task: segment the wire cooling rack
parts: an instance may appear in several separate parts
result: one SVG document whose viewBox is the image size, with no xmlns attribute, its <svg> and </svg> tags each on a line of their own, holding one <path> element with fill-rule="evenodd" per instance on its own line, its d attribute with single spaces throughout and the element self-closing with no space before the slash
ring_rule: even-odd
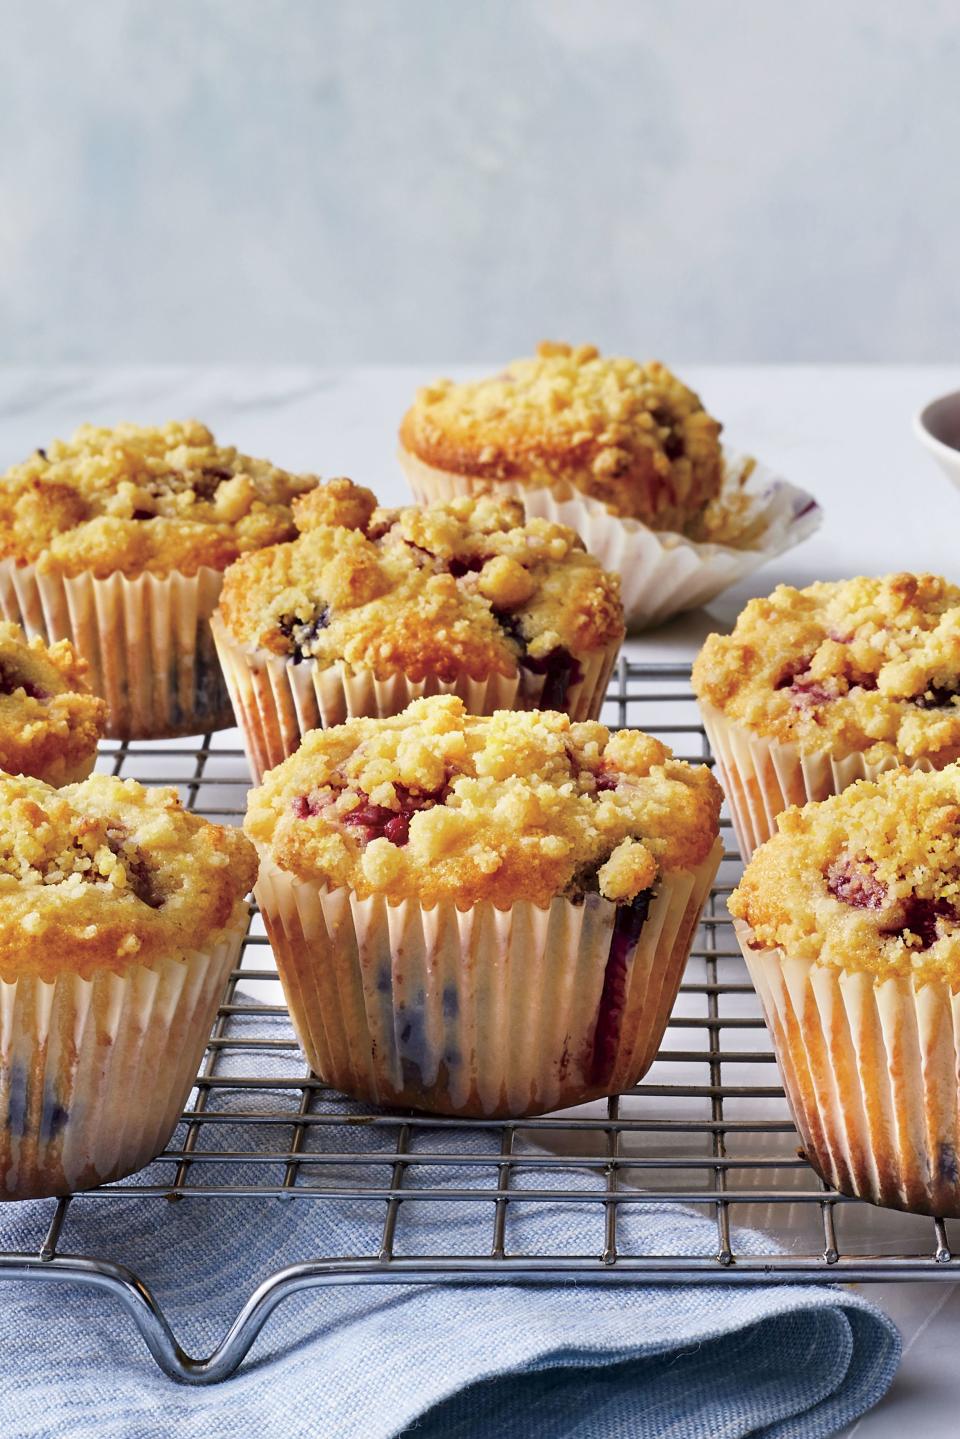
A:
<svg viewBox="0 0 960 1439">
<path fill-rule="evenodd" d="M 826 1190 L 801 1157 L 759 1008 L 735 943 L 724 900 L 741 872 L 728 819 L 723 819 L 728 850 L 699 930 L 660 1055 L 639 1087 L 611 1098 L 543 1118 L 470 1122 L 364 1107 L 335 1094 L 310 1075 L 298 1050 L 259 916 L 254 914 L 238 966 L 231 975 L 188 1108 L 166 1152 L 137 1176 L 49 1204 L 49 1219 L 36 1249 L 0 1253 L 0 1278 L 92 1286 L 124 1305 L 157 1363 L 171 1377 L 188 1383 L 211 1383 L 234 1372 L 276 1306 L 290 1295 L 321 1285 L 354 1283 L 639 1282 L 730 1284 L 956 1278 L 959 1270 L 945 1222 L 880 1210 Z M 211 1353 L 199 1359 L 183 1351 L 144 1275 L 116 1258 L 117 1205 L 155 1203 L 155 1225 L 163 1225 L 175 1200 L 208 1205 L 211 1234 L 218 1225 L 218 1207 L 271 1199 L 281 1265 L 250 1294 L 236 1292 L 235 1321 Z M 235 731 L 192 741 L 104 746 L 99 768 L 152 783 L 177 784 L 190 808 L 222 822 L 241 822 L 249 774 Z M 712 762 L 683 666 L 621 662 L 602 717 L 612 726 L 636 726 L 663 737 L 683 759 Z M 707 1253 L 636 1252 L 621 1216 L 637 1206 L 685 1206 L 712 1219 Z M 365 1242 L 355 1253 L 283 1254 L 286 1203 L 328 1206 L 332 1235 L 344 1210 L 365 1215 Z M 554 1206 L 565 1238 L 550 1252 L 527 1252 L 514 1239 L 510 1218 L 528 1205 Z M 425 1232 L 443 1237 L 425 1254 L 405 1234 L 405 1217 L 415 1211 L 435 1221 Z M 482 1244 L 464 1242 L 458 1215 L 482 1215 Z M 85 1238 L 82 1253 L 71 1249 L 72 1226 Z"/>
</svg>

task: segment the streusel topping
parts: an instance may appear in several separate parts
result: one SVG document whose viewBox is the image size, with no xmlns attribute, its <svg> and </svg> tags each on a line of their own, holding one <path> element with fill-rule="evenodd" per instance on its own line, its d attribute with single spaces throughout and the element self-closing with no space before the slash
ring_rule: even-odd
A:
<svg viewBox="0 0 960 1439">
<path fill-rule="evenodd" d="M 642 364 L 627 358 L 601 356 L 595 347 L 543 342 L 534 358 L 515 360 L 498 376 L 468 383 L 441 380 L 420 390 L 400 429 L 402 446 L 423 462 L 443 470 L 496 481 L 511 480 L 535 486 L 565 481 L 608 505 L 618 515 L 636 518 L 659 530 L 683 530 L 720 491 L 723 478 L 719 423 L 704 410 L 698 397 L 658 361 Z"/>
<path fill-rule="evenodd" d="M 720 790 L 707 769 L 677 761 L 662 743 L 637 731 L 610 732 L 597 722 L 573 723 L 562 713 L 501 711 L 490 717 L 469 716 L 458 697 L 440 696 L 416 701 L 395 718 L 352 720 L 341 726 L 308 732 L 299 750 L 267 775 L 263 787 L 251 793 L 245 829 L 258 846 L 277 866 L 311 882 L 353 888 L 361 897 L 377 892 L 393 902 L 412 897 L 427 907 L 449 897 L 462 909 L 486 899 L 503 909 L 522 899 L 544 907 L 559 893 L 575 898 L 591 891 L 623 904 L 655 885 L 661 872 L 695 866 L 708 855 L 718 833 Z"/>
<path fill-rule="evenodd" d="M 57 440 L 7 472 L 0 480 L 0 554 L 68 577 L 88 572 L 102 577 L 118 571 L 131 578 L 147 571 L 162 575 L 174 570 L 193 576 L 202 565 L 222 570 L 241 553 L 286 539 L 293 534 L 289 500 L 317 483 L 313 475 L 294 475 L 216 443 L 210 431 L 196 420 L 155 427 L 121 424 L 112 429 L 83 425 L 68 442 Z"/>
<path fill-rule="evenodd" d="M 913 974 L 921 980 L 938 975 L 960 984 L 960 766 L 953 764 L 941 771 L 890 770 L 873 782 L 861 781 L 826 801 L 788 809 L 779 819 L 779 832 L 756 852 L 728 905 L 732 914 L 752 926 L 758 948 L 781 946 L 789 955 L 853 970 L 869 971 L 881 979 L 891 974 Z"/>
<path fill-rule="evenodd" d="M 693 685 L 699 697 L 756 733 L 778 741 L 796 743 L 803 752 L 865 753 L 868 760 L 928 758 L 940 765 L 960 755 L 960 589 L 933 575 L 899 575 L 817 583 L 803 590 L 780 585 L 769 598 L 749 601 L 730 636 L 710 635 L 693 666 Z"/>
<path fill-rule="evenodd" d="M 0 977 L 7 982 L 27 973 L 48 979 L 68 969 L 86 976 L 103 967 L 120 972 L 128 965 L 181 957 L 216 941 L 224 929 L 237 925 L 244 913 L 243 897 L 252 886 L 257 868 L 254 850 L 239 830 L 215 825 L 183 809 L 174 789 L 146 789 L 136 782 L 98 775 L 57 790 L 33 778 L 0 776 Z"/>
<path fill-rule="evenodd" d="M 94 754 L 106 720 L 106 701 L 91 694 L 86 679 L 87 665 L 68 641 L 61 641 L 48 648 L 38 636 L 27 642 L 19 625 L 0 620 L 0 770 L 35 776 L 55 785 L 64 782 Z"/>
<path fill-rule="evenodd" d="M 382 677 L 401 671 L 416 681 L 430 672 L 451 681 L 465 672 L 475 678 L 516 674 L 518 664 L 540 674 L 563 668 L 573 683 L 577 658 L 620 641 L 624 631 L 618 577 L 602 570 L 572 529 L 537 518 L 524 523 L 522 506 L 514 500 L 466 499 L 428 508 L 379 509 L 372 493 L 342 478 L 319 487 L 293 504 L 294 519 L 302 533 L 297 540 L 242 557 L 225 575 L 219 612 L 230 635 L 241 644 L 327 665 L 339 660 Z"/>
</svg>

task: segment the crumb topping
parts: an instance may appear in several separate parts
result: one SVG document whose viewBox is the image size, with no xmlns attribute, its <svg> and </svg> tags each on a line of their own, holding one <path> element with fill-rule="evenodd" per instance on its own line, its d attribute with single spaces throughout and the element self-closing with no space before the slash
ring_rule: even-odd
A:
<svg viewBox="0 0 960 1439">
<path fill-rule="evenodd" d="M 210 431 L 196 420 L 155 427 L 121 424 L 111 429 L 82 425 L 69 441 L 54 440 L 0 478 L 0 555 L 69 577 L 89 571 L 100 577 L 119 571 L 131 578 L 144 572 L 167 574 L 173 569 L 193 576 L 202 565 L 222 570 L 241 553 L 286 539 L 294 533 L 290 513 L 291 498 L 316 484 L 316 476 L 294 475 L 216 443 Z"/>
<path fill-rule="evenodd" d="M 55 785 L 64 782 L 85 760 L 92 760 L 105 725 L 107 710 L 105 701 L 91 694 L 86 680 L 87 664 L 68 641 L 61 641 L 48 648 L 38 636 L 27 642 L 19 625 L 0 620 L 0 769 L 13 773 L 31 775 Z"/>
<path fill-rule="evenodd" d="M 535 357 L 512 361 L 500 375 L 468 383 L 440 380 L 420 390 L 400 429 L 402 446 L 424 462 L 449 472 L 536 485 L 565 481 L 610 506 L 618 515 L 636 518 L 656 529 L 683 531 L 720 492 L 723 476 L 719 423 L 704 410 L 698 397 L 658 361 L 642 364 L 624 357 L 602 357 L 594 346 L 542 342 Z"/>
<path fill-rule="evenodd" d="M 653 886 L 663 871 L 693 867 L 704 859 L 717 837 L 720 790 L 707 769 L 677 761 L 662 743 L 637 731 L 610 732 L 598 722 L 574 723 L 560 713 L 499 711 L 491 717 L 470 716 L 456 696 L 417 700 L 400 715 L 386 719 L 354 719 L 339 727 L 307 733 L 299 750 L 270 773 L 250 797 L 245 829 L 264 855 L 297 877 L 334 888 L 347 885 L 363 897 L 378 892 L 394 903 L 410 897 L 429 908 L 442 898 L 453 898 L 461 909 L 486 899 L 503 909 L 522 899 L 544 907 L 559 893 L 575 899 L 591 891 L 623 904 Z"/>
<path fill-rule="evenodd" d="M 618 577 L 602 570 L 571 528 L 537 518 L 524 523 L 522 506 L 514 500 L 464 499 L 428 508 L 379 509 L 371 492 L 339 478 L 294 501 L 294 520 L 301 533 L 298 539 L 244 556 L 225 573 L 219 613 L 232 638 L 242 644 L 326 666 L 339 660 L 382 677 L 401 671 L 416 681 L 430 672 L 452 681 L 465 672 L 478 680 L 494 673 L 514 675 L 519 665 L 539 674 L 564 669 L 573 684 L 577 657 L 619 642 L 624 632 Z"/>
<path fill-rule="evenodd" d="M 31 972 L 48 979 L 68 969 L 87 976 L 100 967 L 121 970 L 132 962 L 146 964 L 206 946 L 245 912 L 242 901 L 256 877 L 254 849 L 238 830 L 213 824 L 183 809 L 174 789 L 146 789 L 134 781 L 99 775 L 57 790 L 36 779 L 3 775 L 0 779 L 0 901 L 4 922 L 0 932 L 0 977 L 7 981 Z"/>
<path fill-rule="evenodd" d="M 913 974 L 921 981 L 938 976 L 960 985 L 960 766 L 953 764 L 941 771 L 891 770 L 872 782 L 863 780 L 825 801 L 791 808 L 779 817 L 779 832 L 756 852 L 729 903 L 731 913 L 753 927 L 758 948 L 781 946 L 790 956 L 872 973 L 879 979 L 894 974 Z"/>
<path fill-rule="evenodd" d="M 749 601 L 730 636 L 710 635 L 693 667 L 693 686 L 699 697 L 757 733 L 782 742 L 796 743 L 804 752 L 865 753 L 868 760 L 928 758 L 940 765 L 960 755 L 960 589 L 933 575 L 897 574 L 885 577 L 818 583 L 801 590 L 781 585 L 768 598 Z"/>
</svg>

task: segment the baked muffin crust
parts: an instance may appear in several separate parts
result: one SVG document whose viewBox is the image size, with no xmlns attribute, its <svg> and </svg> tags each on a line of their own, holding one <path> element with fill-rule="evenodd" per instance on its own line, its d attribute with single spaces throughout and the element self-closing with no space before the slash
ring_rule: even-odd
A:
<svg viewBox="0 0 960 1439">
<path fill-rule="evenodd" d="M 535 518 L 525 523 L 520 503 L 483 497 L 427 508 L 380 509 L 370 491 L 338 478 L 294 502 L 293 515 L 301 537 L 244 556 L 225 572 L 219 614 L 229 634 L 239 644 L 328 666 L 339 660 L 382 678 L 401 671 L 414 681 L 432 673 L 451 681 L 465 672 L 474 678 L 515 674 L 519 664 L 541 674 L 564 668 L 571 683 L 577 658 L 619 642 L 624 632 L 618 577 L 602 570 L 570 528 Z"/>
<path fill-rule="evenodd" d="M 0 620 L 0 770 L 37 777 L 53 785 L 63 784 L 92 760 L 105 725 L 107 708 L 104 700 L 91 694 L 86 681 L 87 665 L 68 641 L 61 641 L 48 648 L 38 636 L 27 642 L 19 625 Z"/>
<path fill-rule="evenodd" d="M 707 769 L 680 762 L 659 741 L 634 730 L 612 733 L 597 722 L 574 723 L 561 713 L 500 711 L 491 717 L 470 716 L 456 696 L 439 696 L 415 701 L 400 715 L 385 719 L 354 719 L 339 727 L 308 732 L 299 750 L 266 776 L 263 786 L 251 793 L 245 828 L 262 853 L 296 877 L 333 888 L 348 886 L 360 895 L 383 894 L 391 903 L 411 898 L 428 907 L 448 898 L 464 909 L 486 899 L 502 909 L 524 899 L 543 907 L 560 893 L 575 898 L 592 890 L 625 905 L 653 886 L 661 872 L 695 866 L 707 856 L 717 836 L 721 791 Z"/>
<path fill-rule="evenodd" d="M 871 764 L 889 758 L 946 763 L 960 755 L 960 590 L 938 576 L 906 574 L 818 583 L 801 590 L 781 584 L 768 598 L 749 601 L 730 636 L 710 635 L 693 666 L 693 685 L 698 697 L 759 735 L 798 746 L 804 754 L 828 750 L 837 754 L 863 752 Z"/>
<path fill-rule="evenodd" d="M 960 766 L 952 764 L 942 771 L 890 770 L 874 781 L 861 781 L 825 801 L 788 809 L 779 819 L 779 832 L 756 852 L 729 901 L 730 912 L 753 928 L 757 948 L 781 947 L 792 957 L 873 974 L 878 980 L 894 974 L 913 974 L 919 982 L 936 976 L 960 984 Z"/>
<path fill-rule="evenodd" d="M 243 897 L 253 885 L 257 867 L 253 848 L 238 830 L 215 825 L 183 809 L 174 789 L 146 789 L 135 781 L 97 775 L 57 790 L 33 778 L 0 775 L 0 978 L 8 982 L 29 973 L 48 980 L 68 970 L 86 976 L 105 967 L 120 973 L 128 966 L 181 957 L 218 939 L 219 932 L 238 923 L 244 912 Z"/>
<path fill-rule="evenodd" d="M 193 576 L 202 565 L 221 570 L 241 553 L 291 537 L 290 499 L 316 484 L 315 476 L 290 474 L 268 463 L 216 444 L 212 432 L 195 420 L 155 427 L 121 424 L 112 429 L 83 425 L 68 442 L 57 440 L 10 470 L 0 479 L 0 554 L 70 578 L 88 571 L 101 578 L 118 571 L 132 578 L 145 571 L 164 576 L 174 570 Z"/>
<path fill-rule="evenodd" d="M 720 492 L 723 476 L 719 423 L 704 410 L 698 397 L 658 361 L 642 364 L 623 357 L 602 357 L 595 347 L 542 342 L 534 358 L 515 360 L 498 376 L 464 384 L 442 379 L 420 390 L 400 427 L 403 448 L 425 463 L 445 471 L 496 481 L 511 480 L 534 486 L 564 481 L 609 506 L 615 513 L 663 530 L 684 530 Z"/>
</svg>

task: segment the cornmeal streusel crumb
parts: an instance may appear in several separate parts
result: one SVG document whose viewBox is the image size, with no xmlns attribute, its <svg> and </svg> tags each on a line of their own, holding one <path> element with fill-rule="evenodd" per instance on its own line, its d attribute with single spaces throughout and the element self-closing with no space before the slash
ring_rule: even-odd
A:
<svg viewBox="0 0 960 1439">
<path fill-rule="evenodd" d="M 710 635 L 693 667 L 693 686 L 699 697 L 761 736 L 798 745 L 803 752 L 864 753 L 871 763 L 890 757 L 911 760 L 927 755 L 938 766 L 960 756 L 960 589 L 933 575 L 896 574 L 882 578 L 858 578 L 842 582 L 821 582 L 801 590 L 781 585 L 768 598 L 749 601 L 730 636 Z"/>
<path fill-rule="evenodd" d="M 34 776 L 54 785 L 64 783 L 92 760 L 105 725 L 107 710 L 105 701 L 91 694 L 86 681 L 87 664 L 68 641 L 61 641 L 48 648 L 38 636 L 27 642 L 19 625 L 0 620 L 0 770 Z"/>
<path fill-rule="evenodd" d="M 0 978 L 7 982 L 27 973 L 49 979 L 69 969 L 85 976 L 102 967 L 122 971 L 128 964 L 180 958 L 219 939 L 221 931 L 236 924 L 244 911 L 242 900 L 256 879 L 255 850 L 238 830 L 215 825 L 183 809 L 174 789 L 146 789 L 135 781 L 98 775 L 57 790 L 33 778 L 0 776 Z"/>
<path fill-rule="evenodd" d="M 222 570 L 240 554 L 293 536 L 290 499 L 318 483 L 314 475 L 294 475 L 216 443 L 210 431 L 196 420 L 155 427 L 121 424 L 111 429 L 83 425 L 68 442 L 57 440 L 10 470 L 0 479 L 0 555 L 69 577 L 89 572 L 102 577 L 118 571 L 132 578 L 144 572 L 166 574 L 174 570 L 193 576 L 202 565 Z"/>
<path fill-rule="evenodd" d="M 451 473 L 537 485 L 564 481 L 607 504 L 619 515 L 636 518 L 659 530 L 684 530 L 720 492 L 723 478 L 719 423 L 704 410 L 698 397 L 659 362 L 640 363 L 624 357 L 602 357 L 595 347 L 542 342 L 535 358 L 515 360 L 496 377 L 465 383 L 441 380 L 420 390 L 400 429 L 402 446 L 425 463 Z"/>
<path fill-rule="evenodd" d="M 297 752 L 268 774 L 262 787 L 251 793 L 245 829 L 264 854 L 295 876 L 332 887 L 348 886 L 362 896 L 382 892 L 392 903 L 412 897 L 428 908 L 447 897 L 463 909 L 485 899 L 504 909 L 521 899 L 544 907 L 559 893 L 575 898 L 593 890 L 621 903 L 656 884 L 660 872 L 694 866 L 704 859 L 716 839 L 721 792 L 707 769 L 674 760 L 669 750 L 644 734 L 613 733 L 597 722 L 574 723 L 560 713 L 499 711 L 491 717 L 470 716 L 458 698 L 442 696 L 418 700 L 393 719 L 355 719 L 339 727 L 309 732 Z"/>
<path fill-rule="evenodd" d="M 872 973 L 881 979 L 891 974 L 913 974 L 920 980 L 936 976 L 960 985 L 960 766 L 952 764 L 940 772 L 889 770 L 874 782 L 860 781 L 826 801 L 788 809 L 779 819 L 779 833 L 757 851 L 729 902 L 730 913 L 752 926 L 758 948 L 781 946 L 790 956 Z"/>
<path fill-rule="evenodd" d="M 293 506 L 295 523 L 304 531 L 298 539 L 245 556 L 225 573 L 219 615 L 235 642 L 327 666 L 339 660 L 382 677 L 401 671 L 415 681 L 431 673 L 451 681 L 465 672 L 476 679 L 516 673 L 518 664 L 541 674 L 563 669 L 573 684 L 577 658 L 619 642 L 624 632 L 618 577 L 602 570 L 571 528 L 540 519 L 524 520 L 522 506 L 514 500 L 466 499 L 428 508 L 378 509 L 371 493 L 342 478 L 320 486 Z"/>
</svg>

